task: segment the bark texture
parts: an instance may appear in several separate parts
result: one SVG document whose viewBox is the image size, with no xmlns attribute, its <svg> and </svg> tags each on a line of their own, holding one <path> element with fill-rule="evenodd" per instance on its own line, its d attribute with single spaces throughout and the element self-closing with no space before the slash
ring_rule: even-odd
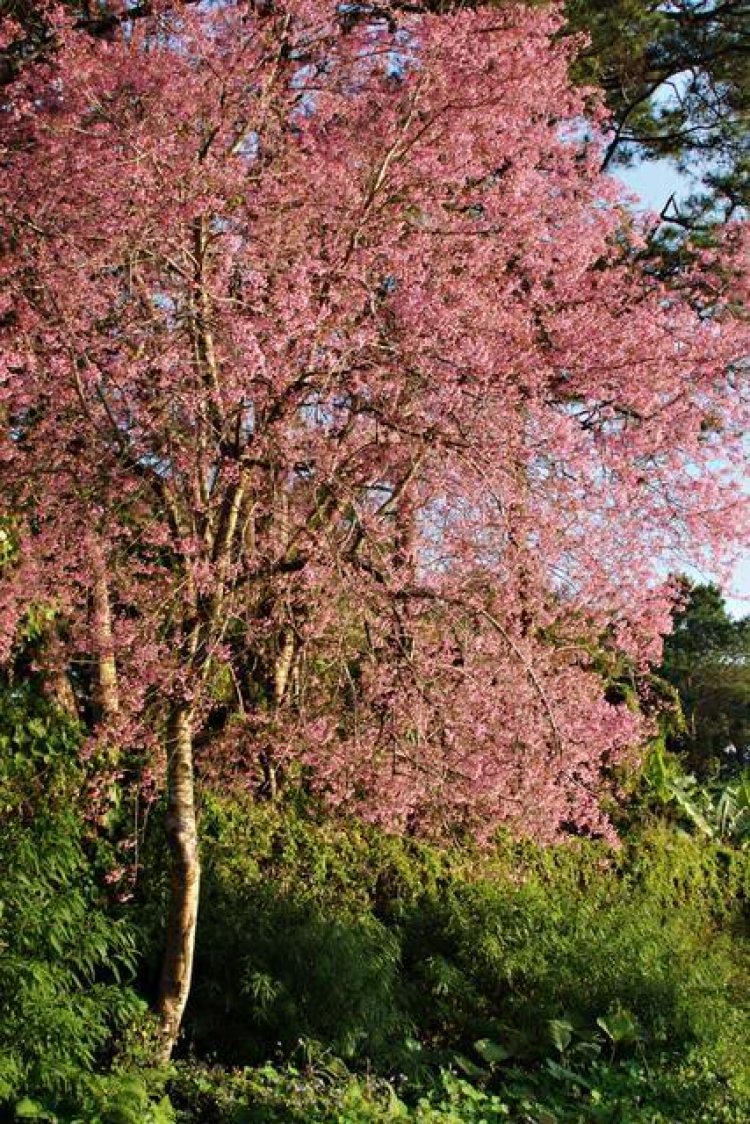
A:
<svg viewBox="0 0 750 1124">
<path fill-rule="evenodd" d="M 170 716 L 168 735 L 169 770 L 168 775 L 169 795 L 167 825 L 167 834 L 171 860 L 171 889 L 166 944 L 162 969 L 157 1007 L 162 1026 L 162 1035 L 158 1061 L 168 1061 L 177 1041 L 191 985 L 199 899 L 200 875 L 194 785 L 192 731 L 190 713 L 181 707 L 176 707 Z"/>
<path fill-rule="evenodd" d="M 93 561 L 95 576 L 93 591 L 93 620 L 98 653 L 96 663 L 96 700 L 99 717 L 104 722 L 112 721 L 119 713 L 120 703 L 113 633 L 112 613 L 105 560 L 100 550 L 94 550 Z"/>
</svg>

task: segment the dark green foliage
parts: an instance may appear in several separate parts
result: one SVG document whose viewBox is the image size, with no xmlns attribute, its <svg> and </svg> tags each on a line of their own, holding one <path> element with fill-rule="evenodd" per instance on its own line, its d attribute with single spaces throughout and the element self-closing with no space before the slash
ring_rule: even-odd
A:
<svg viewBox="0 0 750 1124">
<path fill-rule="evenodd" d="M 392 1041 L 404 1038 L 405 1022 L 397 997 L 399 947 L 396 938 L 373 917 L 333 917 L 309 901 L 281 898 L 271 889 L 213 885 L 207 895 L 206 910 L 210 914 L 202 929 L 192 1010 L 195 1014 L 194 1045 L 200 1054 L 210 1053 L 218 1044 L 225 1043 L 224 1059 L 233 1062 L 263 1059 L 275 1047 L 287 1054 L 307 1039 L 326 1042 L 338 1055 L 377 1057 Z"/>
<path fill-rule="evenodd" d="M 119 985 L 133 967 L 135 952 L 133 932 L 104 915 L 81 842 L 79 825 L 74 817 L 62 814 L 53 817 L 39 814 L 31 831 L 1 834 L 0 850 L 2 913 L 0 917 L 0 1042 L 4 1051 L 0 1071 L 0 1101 L 27 1090 L 54 1095 L 69 1093 L 84 1072 L 93 1070 L 110 1043 L 113 1031 L 124 1026 L 139 1011 L 134 996 Z"/>
<path fill-rule="evenodd" d="M 204 890 L 202 923 L 199 928 L 195 985 L 188 1016 L 189 1034 L 199 1054 L 217 1050 L 224 1060 L 234 1063 L 262 1060 L 278 1050 L 287 1055 L 306 1040 L 323 1042 L 341 1057 L 378 1058 L 407 1036 L 408 1024 L 399 996 L 399 943 L 396 934 L 383 924 L 370 907 L 370 886 L 364 866 L 369 858 L 366 837 L 336 831 L 291 815 L 281 817 L 265 808 L 242 814 L 240 808 L 215 805 L 204 816 Z"/>
<path fill-rule="evenodd" d="M 567 0 L 565 10 L 573 28 L 587 31 L 591 41 L 578 65 L 580 77 L 602 85 L 618 124 L 612 152 L 624 158 L 633 150 L 647 157 L 673 157 L 692 172 L 704 175 L 706 188 L 721 200 L 730 213 L 743 202 L 748 151 L 744 122 L 748 109 L 748 8 L 746 0 L 677 0 L 673 3 L 655 3 L 650 0 L 611 0 L 605 5 L 592 0 Z"/>
<path fill-rule="evenodd" d="M 711 1042 L 736 1001 L 731 954 L 712 930 L 709 902 L 712 880 L 727 885 L 718 869 L 701 869 L 694 854 L 663 838 L 647 857 L 636 848 L 612 862 L 588 844 L 559 864 L 551 875 L 528 865 L 519 885 L 485 880 L 455 886 L 449 896 L 416 911 L 408 940 L 415 978 L 423 981 L 421 1026 L 431 1026 L 433 1039 L 448 1045 L 450 1039 L 471 1055 L 471 1044 L 484 1038 L 498 1044 L 511 1059 L 525 1062 L 543 1057 L 549 1050 L 552 1025 L 562 1019 L 578 1034 L 589 1035 L 619 1011 L 626 1011 L 636 1027 L 638 1041 L 651 1051 L 669 1043 L 680 1050 L 697 1041 Z M 429 958 L 418 963 L 419 949 L 430 949 Z M 715 906 L 721 910 L 724 894 L 720 891 Z"/>
<path fill-rule="evenodd" d="M 466 841 L 439 849 L 347 821 L 324 818 L 314 808 L 204 795 L 201 826 L 205 888 L 196 971 L 182 1060 L 172 1071 L 148 1071 L 149 1023 L 129 984 L 137 952 L 158 962 L 165 878 L 158 809 L 142 856 L 149 869 L 124 924 L 123 907 L 107 901 L 102 879 L 106 849 L 80 813 L 79 729 L 38 696 L 10 690 L 1 695 L 0 867 L 0 1099 L 16 1118 L 70 1124 L 282 1124 L 378 1124 L 399 1120 L 425 1124 L 581 1124 L 742 1124 L 750 1112 L 750 1083 L 745 1046 L 750 1030 L 747 996 L 748 952 L 742 913 L 750 893 L 750 871 L 744 850 L 658 822 L 632 833 L 618 853 L 587 839 L 548 849 L 503 839 L 484 852 Z"/>
<path fill-rule="evenodd" d="M 28 824 L 42 808 L 52 813 L 70 807 L 70 798 L 80 777 L 78 758 L 82 732 L 76 723 L 56 709 L 49 700 L 27 685 L 11 686 L 0 681 L 0 814 L 5 832 L 15 825 Z"/>
<path fill-rule="evenodd" d="M 683 729 L 676 730 L 668 741 L 668 748 L 679 754 L 687 766 L 703 777 L 719 772 L 730 774 L 750 762 L 750 617 L 735 621 L 728 613 L 721 592 L 713 585 L 690 585 L 686 583 L 686 600 L 684 606 L 675 616 L 674 632 L 666 638 L 661 675 L 677 689 L 684 718 Z"/>
<path fill-rule="evenodd" d="M 404 1075 L 414 1091 L 447 1066 L 485 1087 L 501 1089 L 508 1074 L 547 1074 L 547 1084 L 566 1083 L 547 1063 L 585 1069 L 631 1064 L 685 1066 L 692 1057 L 739 1088 L 750 1083 L 737 1046 L 750 1031 L 750 1018 L 742 1006 L 742 909 L 750 887 L 750 874 L 744 853 L 658 825 L 628 842 L 618 853 L 583 839 L 549 851 L 506 841 L 484 854 L 468 844 L 441 851 L 352 824 L 319 820 L 295 808 L 212 801 L 204 811 L 203 852 L 206 890 L 200 930 L 195 991 L 188 1016 L 187 1041 L 198 1055 L 229 1065 L 257 1064 L 264 1058 L 344 1057 L 352 1069 Z"/>
<path fill-rule="evenodd" d="M 378 1124 L 399 1120 L 425 1124 L 676 1124 L 742 1124 L 750 1111 L 750 1078 L 743 1046 L 750 1032 L 746 987 L 748 956 L 742 914 L 750 889 L 750 872 L 744 854 L 657 824 L 615 853 L 587 840 L 547 851 L 506 841 L 484 854 L 467 845 L 442 852 L 345 823 L 317 820 L 290 809 L 236 803 L 211 805 L 205 817 L 204 860 L 210 886 L 200 962 L 213 987 L 198 990 L 191 1014 L 193 1039 L 204 1055 L 210 1040 L 215 1061 L 240 1063 L 287 1054 L 286 1064 L 233 1071 L 181 1064 L 168 1089 L 180 1121 L 225 1124 Z M 270 929 L 242 911 L 266 903 Z M 241 983 L 255 971 L 266 973 L 256 994 Z M 347 933 L 342 952 L 325 945 L 333 932 Z M 383 962 L 386 948 L 384 977 L 360 1003 Z M 268 1002 L 278 1017 L 263 1028 Z M 303 956 L 292 948 L 301 925 Z M 346 1035 L 347 1064 L 336 1056 Z M 382 950 L 361 936 L 381 936 Z M 286 998 L 278 1012 L 273 1006 L 278 993 Z"/>
<path fill-rule="evenodd" d="M 104 870 L 98 867 L 76 797 L 80 779 L 77 757 L 80 740 L 79 729 L 42 698 L 17 689 L 0 692 L 0 995 L 0 1108 L 13 1106 L 28 1119 L 67 1119 L 66 1110 L 87 1103 L 86 1121 L 93 1122 L 100 1107 L 125 1095 L 96 1076 L 110 1064 L 121 1032 L 145 1023 L 145 1007 L 128 985 L 136 961 L 136 937 L 132 928 L 108 910 L 101 883 Z M 148 1119 L 140 1114 L 122 1118 L 122 1124 Z M 100 1116 L 116 1124 L 117 1115 Z"/>
<path fill-rule="evenodd" d="M 750 1110 L 750 1098 L 730 1091 L 722 1080 L 698 1058 L 684 1063 L 664 1054 L 655 1067 L 638 1060 L 619 1062 L 598 1061 L 583 1067 L 550 1061 L 534 1071 L 509 1068 L 497 1090 L 444 1071 L 429 1088 L 412 1095 L 384 1079 L 352 1075 L 340 1064 L 324 1060 L 299 1068 L 290 1066 L 230 1072 L 193 1066 L 180 1068 L 170 1087 L 180 1124 L 389 1124 L 393 1121 L 416 1124 L 745 1124 Z"/>
</svg>

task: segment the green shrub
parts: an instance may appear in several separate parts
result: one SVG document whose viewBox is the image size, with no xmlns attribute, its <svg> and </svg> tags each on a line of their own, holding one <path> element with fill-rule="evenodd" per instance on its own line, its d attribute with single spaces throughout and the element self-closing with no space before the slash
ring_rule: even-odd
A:
<svg viewBox="0 0 750 1124">
<path fill-rule="evenodd" d="M 299 1055 L 300 1045 L 341 1055 L 353 1066 L 422 1083 L 443 1066 L 463 1065 L 465 1074 L 484 1081 L 487 1069 L 477 1041 L 503 1056 L 503 1065 L 532 1067 L 559 1059 L 551 1026 L 567 1022 L 578 1045 L 589 1041 L 589 1058 L 657 1057 L 666 1048 L 687 1059 L 693 1049 L 740 1087 L 743 1080 L 738 1044 L 750 1031 L 750 1021 L 741 1001 L 742 913 L 748 878 L 746 855 L 657 824 L 614 851 L 594 841 L 577 840 L 549 850 L 501 839 L 492 851 L 480 852 L 468 842 L 442 850 L 294 808 L 211 799 L 203 812 L 204 894 L 199 928 L 195 988 L 188 1014 L 187 1039 L 198 1055 L 236 1066 Z M 614 1043 L 601 1027 L 630 1019 L 633 1034 Z M 150 910 L 160 894 L 156 881 L 149 887 Z"/>
<path fill-rule="evenodd" d="M 272 818 L 257 808 L 243 819 L 231 808 L 228 821 L 216 806 L 204 822 L 204 864 L 202 909 L 196 956 L 195 984 L 188 1015 L 188 1032 L 194 1049 L 201 1055 L 215 1051 L 223 1061 L 235 1064 L 260 1061 L 279 1051 L 288 1056 L 302 1041 L 317 1040 L 345 1058 L 376 1059 L 406 1037 L 410 1026 L 399 996 L 399 935 L 380 921 L 369 904 L 365 849 L 356 835 L 332 834 L 329 828 L 293 816 Z M 252 824 L 255 830 L 246 846 L 243 835 Z"/>
<path fill-rule="evenodd" d="M 369 1076 L 355 1076 L 330 1057 L 302 1068 L 265 1066 L 255 1070 L 228 1071 L 181 1065 L 169 1086 L 180 1124 L 388 1124 L 400 1121 L 404 1124 L 745 1124 L 750 1112 L 750 1100 L 732 1093 L 710 1070 L 696 1062 L 679 1063 L 665 1055 L 654 1068 L 637 1061 L 616 1064 L 596 1063 L 582 1071 L 555 1064 L 532 1072 L 517 1070 L 507 1072 L 500 1087 L 494 1090 L 443 1071 L 428 1089 L 418 1092 L 398 1091 L 391 1082 Z"/>
<path fill-rule="evenodd" d="M 74 1086 L 80 1072 L 90 1072 L 108 1045 L 114 1031 L 125 1026 L 140 1010 L 133 993 L 121 986 L 123 976 L 132 973 L 135 955 L 134 935 L 121 923 L 105 916 L 80 840 L 80 825 L 74 816 L 39 814 L 30 829 L 0 834 L 0 898 L 3 906 L 0 915 L 0 1037 L 3 1059 L 0 1063 L 0 1100 L 31 1089 L 59 1095 Z"/>
<path fill-rule="evenodd" d="M 146 870 L 126 923 L 102 894 L 103 846 L 91 839 L 80 812 L 79 730 L 30 693 L 0 692 L 0 942 L 0 1103 L 21 1118 L 69 1124 L 164 1124 L 168 1121 L 371 1124 L 400 1119 L 418 1124 L 582 1124 L 738 1124 L 749 1116 L 750 1079 L 745 1048 L 750 1032 L 745 983 L 748 957 L 743 916 L 749 885 L 747 854 L 657 822 L 630 837 L 618 852 L 586 839 L 547 849 L 505 839 L 483 852 L 466 840 L 441 849 L 319 814 L 312 807 L 204 797 L 201 825 L 204 885 L 193 990 L 182 1049 L 204 1063 L 179 1066 L 173 1078 L 134 1065 L 148 1055 L 150 1026 L 144 1005 L 128 984 L 140 958 L 144 982 L 157 971 L 167 887 L 159 808 L 153 812 L 143 855 Z M 207 1070 L 205 1062 L 258 1069 Z"/>
<path fill-rule="evenodd" d="M 102 890 L 101 871 L 92 860 L 82 813 L 76 810 L 80 733 L 73 722 L 56 712 L 45 699 L 25 691 L 0 692 L 0 894 L 0 1104 L 21 1118 L 42 1120 L 67 1119 L 76 1106 L 89 1105 L 83 1118 L 88 1122 L 100 1116 L 98 1107 L 122 1095 L 96 1072 L 111 1063 L 120 1034 L 146 1022 L 145 1006 L 127 983 L 133 974 L 137 952 L 135 931 L 108 909 Z M 132 1120 L 145 1120 L 143 1113 Z"/>
<path fill-rule="evenodd" d="M 495 1038 L 515 1057 L 535 1056 L 548 1048 L 547 1027 L 552 1019 L 567 1019 L 577 1026 L 595 1028 L 598 1019 L 621 1007 L 633 1014 L 641 1041 L 656 1047 L 668 1042 L 677 1047 L 714 1038 L 735 1006 L 737 986 L 732 948 L 710 925 L 703 896 L 687 897 L 678 904 L 674 895 L 658 894 L 648 885 L 628 884 L 628 872 L 616 869 L 589 880 L 584 893 L 561 879 L 544 881 L 530 872 L 520 885 L 483 881 L 453 886 L 449 894 L 416 905 L 403 932 L 404 961 L 419 1006 L 418 1025 L 447 1044 L 451 1039 L 465 1048 L 478 1038 Z"/>
</svg>

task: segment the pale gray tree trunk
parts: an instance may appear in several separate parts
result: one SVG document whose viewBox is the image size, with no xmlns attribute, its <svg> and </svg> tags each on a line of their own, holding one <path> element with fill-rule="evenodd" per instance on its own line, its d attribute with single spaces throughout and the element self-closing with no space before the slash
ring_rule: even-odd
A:
<svg viewBox="0 0 750 1124">
<path fill-rule="evenodd" d="M 168 798 L 167 837 L 171 859 L 170 896 L 166 941 L 157 1007 L 162 1033 L 158 1060 L 167 1062 L 177 1041 L 191 986 L 199 900 L 200 875 L 193 765 L 193 746 L 191 716 L 184 707 L 176 705 L 170 714 L 167 738 L 168 766 Z"/>
</svg>

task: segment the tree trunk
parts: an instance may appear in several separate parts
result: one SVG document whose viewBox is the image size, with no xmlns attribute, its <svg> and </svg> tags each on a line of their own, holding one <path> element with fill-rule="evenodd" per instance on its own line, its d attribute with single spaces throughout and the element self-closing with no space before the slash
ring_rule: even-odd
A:
<svg viewBox="0 0 750 1124">
<path fill-rule="evenodd" d="M 41 626 L 40 647 L 41 651 L 40 660 L 43 670 L 46 692 L 60 709 L 74 719 L 79 718 L 78 705 L 67 667 L 67 661 L 64 657 L 64 647 L 59 636 L 57 619 L 53 617 L 45 621 Z"/>
<path fill-rule="evenodd" d="M 120 707 L 118 683 L 112 622 L 112 615 L 105 560 L 99 548 L 95 547 L 93 551 L 95 574 L 93 593 L 93 622 L 96 642 L 98 647 L 96 677 L 96 700 L 98 716 L 101 721 L 110 722 L 118 715 Z"/>
<path fill-rule="evenodd" d="M 293 632 L 289 629 L 282 636 L 280 645 L 274 660 L 274 704 L 277 709 L 282 706 L 287 689 L 295 655 L 295 640 Z"/>
<path fill-rule="evenodd" d="M 199 899 L 200 873 L 194 786 L 191 717 L 184 707 L 176 705 L 170 716 L 167 741 L 168 759 L 168 801 L 167 836 L 171 859 L 171 888 L 166 943 L 160 983 L 157 1010 L 163 1027 L 158 1060 L 164 1063 L 168 1060 L 177 1041 L 191 985 Z"/>
<path fill-rule="evenodd" d="M 72 718 L 77 720 L 79 716 L 78 704 L 75 693 L 69 674 L 62 668 L 54 668 L 47 674 L 47 683 L 49 695 L 63 712 Z"/>
</svg>

